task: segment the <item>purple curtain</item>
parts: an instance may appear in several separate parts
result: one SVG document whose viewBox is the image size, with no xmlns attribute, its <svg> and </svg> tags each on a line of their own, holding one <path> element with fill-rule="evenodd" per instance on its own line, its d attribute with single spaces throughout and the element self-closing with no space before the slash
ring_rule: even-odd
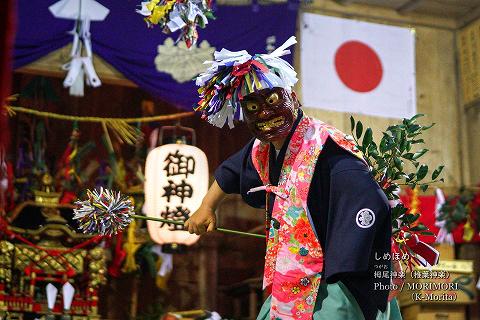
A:
<svg viewBox="0 0 480 320">
<path fill-rule="evenodd" d="M 192 81 L 180 84 L 168 74 L 156 70 L 154 60 L 158 53 L 156 48 L 168 37 L 158 28 L 148 29 L 140 15 L 134 11 L 141 0 L 99 0 L 99 2 L 111 10 L 104 22 L 91 22 L 91 35 L 94 52 L 100 56 L 141 88 L 156 96 L 185 109 L 191 109 L 198 99 L 197 89 Z M 206 29 L 199 29 L 199 42 L 206 40 L 218 50 L 225 48 L 235 51 L 245 49 L 252 53 L 266 53 L 267 39 L 275 39 L 274 45 L 280 45 L 291 36 L 295 34 L 298 7 L 291 4 L 260 6 L 217 6 L 215 13 L 217 19 L 209 22 Z M 18 0 L 18 31 L 15 44 L 14 67 L 17 68 L 34 61 L 50 52 L 62 47 L 72 41 L 72 36 L 66 33 L 73 28 L 74 21 L 54 18 L 47 8 L 58 0 L 31 1 Z M 179 34 L 175 33 L 169 36 L 175 40 Z M 285 57 L 292 62 L 292 55 Z"/>
</svg>

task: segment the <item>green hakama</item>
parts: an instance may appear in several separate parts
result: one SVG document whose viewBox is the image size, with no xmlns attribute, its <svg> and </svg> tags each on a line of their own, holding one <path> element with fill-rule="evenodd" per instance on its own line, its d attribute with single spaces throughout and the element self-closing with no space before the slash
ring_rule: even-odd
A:
<svg viewBox="0 0 480 320">
<path fill-rule="evenodd" d="M 314 310 L 313 319 L 316 320 L 361 320 L 365 318 L 358 304 L 353 296 L 343 283 L 340 281 L 333 284 L 328 284 L 323 281 L 320 285 Z M 393 299 L 388 305 L 384 313 L 379 311 L 375 320 L 402 320 L 402 318 L 398 304 L 396 299 Z M 271 296 L 269 296 L 264 303 L 256 320 L 270 320 L 269 313 Z"/>
</svg>

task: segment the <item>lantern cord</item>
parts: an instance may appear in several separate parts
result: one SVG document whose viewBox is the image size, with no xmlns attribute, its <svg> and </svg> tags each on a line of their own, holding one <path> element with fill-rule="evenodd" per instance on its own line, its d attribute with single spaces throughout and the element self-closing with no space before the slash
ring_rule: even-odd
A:
<svg viewBox="0 0 480 320">
<path fill-rule="evenodd" d="M 149 220 L 154 221 L 177 225 L 184 225 L 184 222 L 165 219 L 154 217 L 150 217 L 139 215 L 130 215 L 130 217 L 137 219 Z M 225 233 L 240 235 L 253 237 L 262 238 L 266 238 L 266 236 L 261 234 L 245 232 L 234 230 L 222 228 L 216 228 L 215 230 Z"/>
</svg>

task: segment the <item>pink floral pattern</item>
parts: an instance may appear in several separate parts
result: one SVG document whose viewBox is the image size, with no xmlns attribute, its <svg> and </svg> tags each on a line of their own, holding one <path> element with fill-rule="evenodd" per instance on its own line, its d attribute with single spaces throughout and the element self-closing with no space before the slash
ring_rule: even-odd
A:
<svg viewBox="0 0 480 320">
<path fill-rule="evenodd" d="M 288 196 L 285 198 L 277 197 L 272 212 L 272 220 L 268 234 L 264 274 L 264 288 L 272 284 L 272 297 L 270 315 L 271 319 L 303 319 L 308 320 L 312 319 L 314 307 L 323 269 L 323 254 L 321 246 L 310 223 L 307 213 L 307 204 L 308 192 L 316 162 L 326 140 L 329 136 L 340 146 L 362 159 L 362 156 L 351 139 L 340 131 L 322 122 L 305 116 L 300 122 L 291 139 L 287 151 L 277 187 L 268 189 Z M 253 163 L 264 185 L 269 185 L 269 144 L 256 140 L 253 147 L 252 154 Z M 274 226 L 274 221 L 278 221 L 279 225 Z"/>
</svg>

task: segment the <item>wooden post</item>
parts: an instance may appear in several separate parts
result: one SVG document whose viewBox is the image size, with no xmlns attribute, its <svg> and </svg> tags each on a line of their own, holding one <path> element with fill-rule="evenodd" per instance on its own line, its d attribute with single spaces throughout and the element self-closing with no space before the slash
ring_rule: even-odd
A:
<svg viewBox="0 0 480 320">
<path fill-rule="evenodd" d="M 131 295 L 130 308 L 130 319 L 136 319 L 137 315 L 138 297 L 138 287 L 139 277 L 137 276 L 133 276 L 132 285 Z"/>
<path fill-rule="evenodd" d="M 198 280 L 199 298 L 199 306 L 202 310 L 207 308 L 207 299 L 209 292 L 207 285 L 208 270 L 207 259 L 207 254 L 205 248 L 201 247 L 199 254 Z"/>
<path fill-rule="evenodd" d="M 217 239 L 223 236 L 212 234 L 202 239 L 199 255 L 198 279 L 199 297 L 199 305 L 201 309 L 206 309 L 213 310 L 217 309 L 217 297 L 218 285 L 217 272 L 218 268 L 217 253 Z"/>
<path fill-rule="evenodd" d="M 249 288 L 249 319 L 255 319 L 257 315 L 257 294 L 256 289 L 254 286 L 250 285 Z"/>
</svg>

